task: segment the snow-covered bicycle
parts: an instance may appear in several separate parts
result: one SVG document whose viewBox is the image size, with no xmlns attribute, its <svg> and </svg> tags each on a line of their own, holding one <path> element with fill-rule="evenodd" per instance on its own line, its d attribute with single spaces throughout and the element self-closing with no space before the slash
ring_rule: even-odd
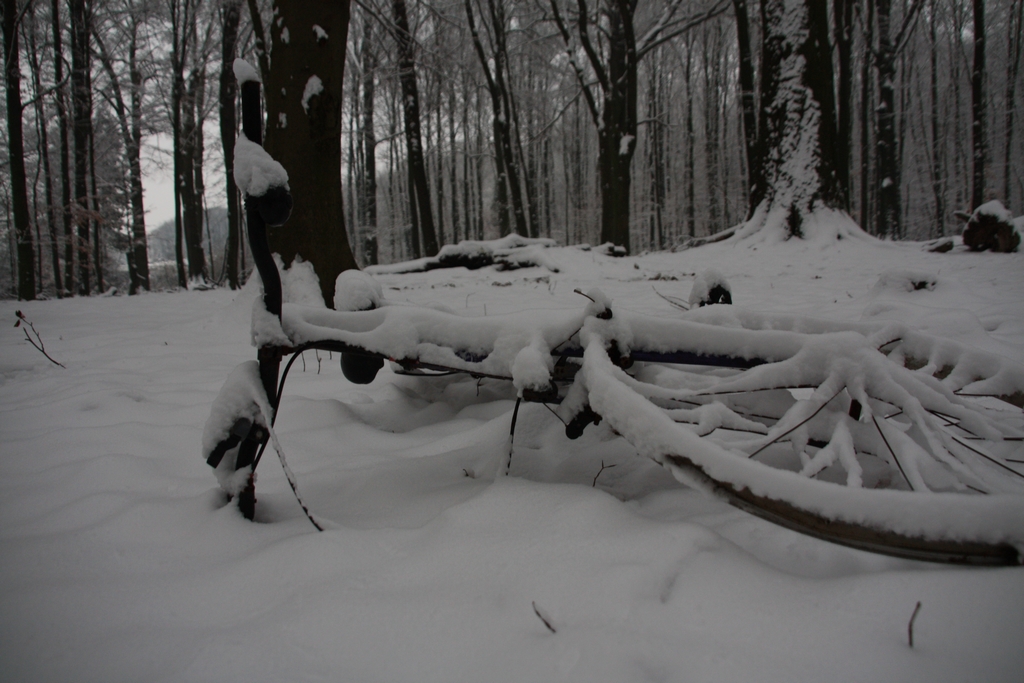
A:
<svg viewBox="0 0 1024 683">
<path fill-rule="evenodd" d="M 338 278 L 337 310 L 282 303 L 280 275 L 267 247 L 265 222 L 283 222 L 290 201 L 282 182 L 247 187 L 248 237 L 265 290 L 253 313 L 253 333 L 259 357 L 234 369 L 215 402 L 204 433 L 203 455 L 223 486 L 251 519 L 255 502 L 253 472 L 269 442 L 281 452 L 273 426 L 288 370 L 301 352 L 313 349 L 340 352 L 346 377 L 359 384 L 371 381 L 387 361 L 400 372 L 424 375 L 457 373 L 512 382 L 519 396 L 512 417 L 513 430 L 520 401 L 547 403 L 566 425 L 566 437 L 577 438 L 588 424 L 604 420 L 642 455 L 667 468 L 680 482 L 720 497 L 739 508 L 791 529 L 855 548 L 913 559 L 984 565 L 1021 563 L 1024 553 L 1024 368 L 1006 359 L 924 334 L 903 324 L 837 323 L 802 317 L 761 314 L 713 305 L 671 321 L 622 311 L 597 289 L 582 293 L 588 300 L 574 316 L 529 314 L 468 318 L 437 310 L 385 305 L 379 286 L 366 274 L 351 271 Z M 258 82 L 241 78 L 248 159 L 241 162 L 261 169 L 259 178 L 279 178 L 259 143 Z"/>
</svg>

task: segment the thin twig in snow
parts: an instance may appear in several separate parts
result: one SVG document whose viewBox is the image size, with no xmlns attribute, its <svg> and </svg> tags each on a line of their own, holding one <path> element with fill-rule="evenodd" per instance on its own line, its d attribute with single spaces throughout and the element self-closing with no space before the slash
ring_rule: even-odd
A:
<svg viewBox="0 0 1024 683">
<path fill-rule="evenodd" d="M 913 649 L 913 628 L 914 622 L 920 610 L 922 603 L 918 601 L 908 624 L 908 639 L 909 647 Z"/>
<path fill-rule="evenodd" d="M 616 468 L 617 464 L 607 465 L 607 467 L 602 459 L 601 463 L 601 467 L 599 471 L 595 476 L 592 483 L 592 487 L 596 487 L 596 482 L 601 473 L 606 469 Z"/>
<path fill-rule="evenodd" d="M 536 615 L 542 622 L 553 634 L 557 632 L 556 628 L 551 624 L 550 619 L 543 614 L 541 609 L 540 609 L 534 600 L 531 604 Z"/>
<path fill-rule="evenodd" d="M 22 327 L 26 340 L 46 357 L 50 361 L 56 365 L 66 369 L 66 366 L 52 358 L 46 351 L 40 335 L 34 327 L 33 323 L 27 319 L 21 311 L 17 309 L 16 314 L 18 319 L 14 327 Z M 23 321 L 30 329 L 35 336 L 34 340 L 29 333 L 29 330 L 22 326 Z"/>
<path fill-rule="evenodd" d="M 652 285 L 652 290 L 661 298 L 674 307 L 684 311 L 689 311 L 689 304 L 676 297 L 672 297 L 662 294 Z"/>
</svg>

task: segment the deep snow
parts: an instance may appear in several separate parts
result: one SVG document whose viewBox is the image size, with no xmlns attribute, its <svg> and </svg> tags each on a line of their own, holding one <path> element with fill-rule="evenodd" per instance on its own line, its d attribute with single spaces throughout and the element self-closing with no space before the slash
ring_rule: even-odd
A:
<svg viewBox="0 0 1024 683">
<path fill-rule="evenodd" d="M 506 445 L 515 388 L 497 382 L 400 378 L 386 370 L 368 387 L 349 385 L 333 359 L 308 352 L 292 371 L 276 428 L 307 502 L 337 527 L 319 535 L 301 513 L 271 452 L 259 467 L 257 525 L 245 521 L 223 500 L 212 473 L 199 457 L 202 430 L 213 399 L 234 366 L 255 356 L 248 330 L 255 291 L 215 291 L 0 305 L 0 454 L 0 680 L 158 681 L 426 681 L 1019 680 L 1024 660 L 1024 569 L 968 570 L 878 557 L 797 535 L 683 488 L 665 470 L 640 457 L 602 423 L 572 442 L 542 405 L 524 405 L 519 414 L 511 476 L 493 479 Z M 750 310 L 795 313 L 844 321 L 896 320 L 1024 363 L 1024 256 L 1016 254 L 929 254 L 918 247 L 850 239 L 839 243 L 717 244 L 679 253 L 617 258 L 575 248 L 546 250 L 560 272 L 532 268 L 511 272 L 448 270 L 376 277 L 389 301 L 443 306 L 468 316 L 548 310 L 578 313 L 587 302 L 572 290 L 598 287 L 624 308 L 671 319 L 680 313 L 651 290 L 685 301 L 696 274 L 713 267 L 729 279 L 736 305 Z M 16 308 L 36 324 L 49 353 L 69 367 L 54 367 L 13 329 Z M 935 286 L 907 292 L 896 270 L 932 276 Z M 911 650 L 906 627 L 919 600 Z M 535 613 L 533 603 L 557 631 L 552 634 Z"/>
</svg>

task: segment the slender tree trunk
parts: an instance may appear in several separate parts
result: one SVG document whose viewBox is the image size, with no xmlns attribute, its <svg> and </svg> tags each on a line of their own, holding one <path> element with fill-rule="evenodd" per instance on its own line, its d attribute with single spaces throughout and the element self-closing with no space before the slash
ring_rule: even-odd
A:
<svg viewBox="0 0 1024 683">
<path fill-rule="evenodd" d="M 872 225 L 871 198 L 871 127 L 872 123 L 870 117 L 872 93 L 871 82 L 871 60 L 869 55 L 873 49 L 874 0 L 866 0 L 867 7 L 864 34 L 864 55 L 861 71 L 860 124 L 861 122 L 860 151 L 861 164 L 860 185 L 861 200 L 860 205 L 860 223 L 862 228 L 869 232 L 875 232 Z"/>
<path fill-rule="evenodd" d="M 74 153 L 74 195 L 73 216 L 77 229 L 76 249 L 79 268 L 79 294 L 87 296 L 91 293 L 89 246 L 89 214 L 87 178 L 88 170 L 89 143 L 91 128 L 91 94 L 89 86 L 89 20 L 85 0 L 70 0 L 72 71 L 71 75 L 72 91 Z"/>
<path fill-rule="evenodd" d="M 687 232 L 690 238 L 695 236 L 696 225 L 695 208 L 695 147 L 696 143 L 693 116 L 692 65 L 692 44 L 688 37 L 686 45 L 686 61 L 684 73 L 686 96 L 685 132 L 687 199 L 686 212 Z"/>
<path fill-rule="evenodd" d="M 186 95 L 184 75 L 184 70 L 188 52 L 191 26 L 194 22 L 194 8 L 191 0 L 172 0 L 171 9 L 172 47 L 170 59 L 172 69 L 171 102 L 173 154 L 174 201 L 175 205 L 175 254 L 179 288 L 187 288 L 188 284 L 183 246 L 185 236 L 182 209 L 185 175 L 189 170 L 186 164 L 182 126 L 182 109 Z"/>
<path fill-rule="evenodd" d="M 136 294 L 140 287 L 149 290 L 148 252 L 146 240 L 141 167 L 141 94 L 143 79 L 137 60 L 137 25 L 134 18 L 129 18 L 131 22 L 128 55 L 130 86 L 130 109 L 125 103 L 122 90 L 111 57 L 98 32 L 94 31 L 97 52 L 111 85 L 112 101 L 122 137 L 128 169 L 128 193 L 131 222 L 129 229 L 130 242 L 127 256 L 131 265 L 129 294 Z"/>
<path fill-rule="evenodd" d="M 450 154 L 449 181 L 451 192 L 451 214 L 453 242 L 457 244 L 460 240 L 460 218 L 458 200 L 458 186 L 457 174 L 458 164 L 456 128 L 456 92 L 455 92 L 454 78 L 449 87 L 449 148 Z"/>
<path fill-rule="evenodd" d="M 707 182 L 706 202 L 708 211 L 706 233 L 715 234 L 721 230 L 719 210 L 719 112 L 718 95 L 720 88 L 717 65 L 718 59 L 719 41 L 710 39 L 711 29 L 706 26 L 703 32 L 704 52 L 702 66 L 704 81 L 704 103 L 705 163 Z"/>
<path fill-rule="evenodd" d="M 54 93 L 60 134 L 61 209 L 64 240 L 64 294 L 71 295 L 74 291 L 74 241 L 71 205 L 71 187 L 72 187 L 69 150 L 67 88 L 64 82 L 64 60 L 59 0 L 51 0 L 51 23 L 54 52 L 54 75 L 57 86 Z"/>
<path fill-rule="evenodd" d="M 88 142 L 88 153 L 91 194 L 92 222 L 93 226 L 92 235 L 93 256 L 97 293 L 102 294 L 106 289 L 104 278 L 104 269 L 103 258 L 105 254 L 102 242 L 102 217 L 99 198 L 99 189 L 97 181 L 95 158 L 95 138 L 91 115 L 89 119 Z M 91 69 L 87 81 L 91 99 Z"/>
<path fill-rule="evenodd" d="M 985 27 L 985 13 L 984 0 L 973 0 L 973 10 L 974 60 L 972 70 L 972 142 L 973 162 L 972 185 L 972 210 L 984 203 L 986 186 L 985 169 L 987 153 L 986 108 L 985 77 L 986 72 L 985 55 L 986 42 Z"/>
<path fill-rule="evenodd" d="M 222 59 L 219 80 L 219 116 L 221 143 L 224 155 L 228 229 L 225 270 L 230 289 L 237 289 L 241 286 L 238 267 L 240 234 L 240 219 L 236 197 L 238 192 L 234 179 L 234 152 L 237 127 L 235 105 L 237 94 L 237 85 L 233 72 L 241 10 L 241 0 L 226 0 L 222 8 L 222 40 L 221 45 Z"/>
<path fill-rule="evenodd" d="M 844 188 L 845 205 L 844 209 L 849 213 L 850 207 L 851 179 L 852 119 L 853 108 L 852 89 L 853 78 L 852 67 L 853 26 L 853 8 L 856 0 L 836 0 L 833 11 L 836 30 L 837 61 L 838 71 L 836 75 L 837 85 L 837 107 L 838 111 L 837 130 L 836 164 L 840 182 Z"/>
<path fill-rule="evenodd" d="M 268 45 L 269 45 L 259 9 L 258 0 L 247 0 L 247 6 L 249 10 L 250 18 L 253 29 L 253 33 L 256 53 L 262 81 L 266 83 L 269 78 L 270 63 Z"/>
<path fill-rule="evenodd" d="M 36 283 L 33 264 L 34 252 L 27 194 L 27 181 L 24 160 L 23 124 L 22 120 L 21 81 L 17 23 L 19 8 L 16 0 L 4 0 L 2 20 L 5 56 L 5 77 L 11 187 L 15 233 L 17 238 L 17 291 L 19 300 L 31 300 L 36 298 Z"/>
<path fill-rule="evenodd" d="M 204 282 L 208 280 L 208 269 L 202 246 L 202 237 L 204 220 L 205 186 L 203 168 L 205 149 L 203 132 L 205 120 L 205 94 L 206 76 L 204 64 L 195 64 L 192 81 L 195 86 L 190 88 L 193 92 L 189 99 L 195 111 L 189 138 L 189 148 L 191 160 L 191 178 L 194 195 L 191 221 L 192 232 L 191 249 L 189 257 L 190 277 L 196 278 Z"/>
<path fill-rule="evenodd" d="M 371 266 L 378 263 L 377 209 L 377 178 L 375 150 L 376 146 L 374 118 L 375 81 L 378 62 L 376 52 L 374 48 L 373 21 L 369 15 L 364 14 L 363 21 L 364 30 L 362 48 L 363 75 L 362 124 L 362 138 L 364 171 L 362 205 L 364 222 L 362 244 L 364 262 Z"/>
<path fill-rule="evenodd" d="M 876 62 L 880 94 L 877 116 L 878 139 L 877 144 L 879 169 L 878 208 L 877 226 L 880 235 L 893 239 L 898 239 L 902 231 L 901 186 L 901 172 L 897 148 L 895 92 L 895 54 L 890 35 L 891 0 L 877 0 L 878 36 L 878 54 Z"/>
<path fill-rule="evenodd" d="M 423 151 L 420 127 L 419 95 L 416 79 L 414 49 L 415 42 L 410 32 L 405 0 L 392 0 L 392 6 L 398 50 L 399 80 L 401 85 L 410 180 L 410 198 L 416 205 L 416 211 L 423 236 L 423 246 L 427 256 L 434 256 L 439 251 L 430 200 L 430 191 Z"/>
<path fill-rule="evenodd" d="M 747 161 L 748 177 L 747 183 L 749 198 L 746 217 L 749 219 L 758 205 L 764 197 L 765 191 L 762 174 L 763 160 L 758 157 L 757 134 L 757 118 L 756 95 L 748 10 L 746 0 L 733 0 L 736 23 L 739 58 L 739 78 L 745 149 Z"/>
<path fill-rule="evenodd" d="M 149 291 L 151 287 L 148 259 L 148 250 L 141 165 L 142 121 L 142 100 L 143 74 L 138 61 L 137 48 L 137 25 L 133 23 L 129 57 L 129 73 L 132 89 L 130 100 L 131 131 L 127 146 L 130 180 L 130 197 L 132 220 L 131 228 L 132 250 L 136 278 L 131 285 L 131 290 L 137 292 L 139 286 Z"/>
<path fill-rule="evenodd" d="M 182 217 L 182 233 L 184 240 L 184 251 L 187 262 L 187 275 L 189 282 L 201 279 L 206 266 L 201 244 L 201 224 L 198 225 L 196 208 L 199 202 L 195 180 L 195 167 L 197 128 L 196 113 L 197 78 L 194 72 L 188 83 L 182 102 L 182 114 L 180 150 L 180 160 L 177 167 L 176 184 L 179 189 Z"/>
<path fill-rule="evenodd" d="M 1012 207 L 1011 196 L 1011 183 L 1012 169 L 1011 165 L 1013 144 L 1014 120 L 1016 105 L 1016 84 L 1019 74 L 1024 36 L 1024 0 L 1013 0 L 1009 11 L 1008 30 L 1008 54 L 1006 80 L 1004 122 L 1005 120 L 1005 144 L 1003 164 L 1004 168 L 1003 198 L 1008 207 Z"/>
<path fill-rule="evenodd" d="M 39 153 L 43 167 L 47 222 L 50 247 L 50 254 L 55 291 L 59 298 L 63 296 L 63 284 L 59 259 L 58 229 L 49 152 L 48 132 L 49 122 L 46 117 L 41 79 L 41 73 L 36 42 L 35 13 L 30 12 L 31 26 L 29 32 L 31 65 L 39 142 Z M 42 289 L 42 268 L 40 263 L 39 272 L 39 288 Z M 39 246 L 40 252 L 43 248 L 40 242 Z"/>
<path fill-rule="evenodd" d="M 938 86 L 938 71 L 937 24 L 935 0 L 931 0 L 929 9 L 930 49 L 930 117 L 932 145 L 931 174 L 932 186 L 936 210 L 932 235 L 936 237 L 945 235 L 946 210 L 945 205 L 945 175 L 943 169 L 945 142 L 944 137 L 940 132 L 940 122 Z"/>
</svg>

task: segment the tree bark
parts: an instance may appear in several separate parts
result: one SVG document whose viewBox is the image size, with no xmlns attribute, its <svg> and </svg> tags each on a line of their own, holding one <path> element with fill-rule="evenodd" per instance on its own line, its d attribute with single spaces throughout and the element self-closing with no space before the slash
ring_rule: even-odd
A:
<svg viewBox="0 0 1024 683">
<path fill-rule="evenodd" d="M 183 146 L 182 113 L 186 95 L 184 71 L 195 19 L 195 11 L 194 0 L 171 0 L 170 12 L 172 48 L 170 58 L 172 72 L 171 101 L 175 218 L 175 254 L 179 288 L 186 288 L 188 284 L 183 246 L 185 240 L 182 208 L 185 176 L 191 169 L 187 167 Z"/>
<path fill-rule="evenodd" d="M 77 229 L 76 244 L 76 253 L 79 269 L 79 294 L 87 296 L 91 293 L 89 248 L 89 214 L 87 177 L 88 171 L 88 150 L 91 131 L 91 93 L 89 85 L 89 17 L 85 0 L 70 0 L 72 71 L 71 75 L 72 91 L 74 155 L 74 196 L 72 214 Z"/>
<path fill-rule="evenodd" d="M 45 114 L 45 105 L 41 80 L 41 69 L 38 57 L 34 11 L 30 10 L 31 27 L 29 31 L 30 41 L 30 55 L 39 142 L 39 154 L 43 167 L 46 210 L 50 247 L 50 253 L 55 291 L 58 298 L 63 297 L 63 285 L 60 267 L 56 209 L 54 198 L 52 175 L 49 153 L 48 131 L 49 123 Z M 39 276 L 38 288 L 42 290 L 42 266 L 40 261 L 38 270 Z M 42 247 L 40 242 L 39 249 L 41 255 Z"/>
<path fill-rule="evenodd" d="M 985 56 L 986 45 L 984 0 L 973 0 L 973 8 L 974 60 L 972 70 L 972 146 L 973 158 L 971 211 L 985 202 L 986 186 L 985 170 L 987 153 L 987 142 L 985 76 L 986 71 Z"/>
<path fill-rule="evenodd" d="M 739 77 L 745 148 L 748 172 L 747 182 L 749 197 L 746 219 L 749 219 L 758 205 L 764 197 L 765 191 L 762 174 L 763 160 L 757 156 L 757 115 L 755 81 L 748 13 L 746 0 L 733 0 L 736 21 L 739 61 Z"/>
<path fill-rule="evenodd" d="M 402 95 L 405 130 L 410 179 L 410 204 L 415 203 L 415 209 L 423 239 L 423 247 L 426 256 L 434 256 L 439 251 L 430 200 L 430 189 L 423 152 L 420 128 L 420 117 L 419 98 L 415 67 L 414 40 L 410 32 L 405 0 L 393 0 L 392 7 L 398 53 L 399 77 Z"/>
<path fill-rule="evenodd" d="M 1014 120 L 1016 105 L 1016 83 L 1018 79 L 1024 38 L 1024 0 L 1014 0 L 1010 8 L 1008 27 L 1008 54 L 1006 80 L 1004 121 L 1005 125 L 1005 134 L 1003 198 L 1008 208 L 1012 210 L 1011 195 L 1011 164 L 1013 144 Z"/>
<path fill-rule="evenodd" d="M 69 149 L 67 88 L 64 82 L 64 57 L 62 43 L 62 31 L 60 17 L 59 0 L 51 0 L 51 24 L 53 40 L 54 62 L 54 77 L 57 84 L 54 96 L 57 112 L 60 140 L 61 207 L 64 241 L 64 294 L 71 295 L 74 290 L 74 240 L 71 207 L 71 177 Z"/>
<path fill-rule="evenodd" d="M 237 197 L 238 192 L 234 179 L 234 152 L 237 129 L 237 123 L 235 105 L 237 94 L 237 85 L 233 72 L 241 10 L 241 0 L 227 0 L 222 7 L 222 15 L 221 68 L 219 78 L 219 118 L 221 142 L 224 155 L 228 231 L 224 271 L 231 289 L 237 289 L 241 286 L 238 267 L 240 237 L 241 233 Z"/>
<path fill-rule="evenodd" d="M 945 222 L 946 218 L 945 195 L 944 155 L 945 141 L 940 133 L 940 119 L 938 97 L 938 67 L 937 24 L 935 0 L 930 1 L 930 113 L 930 130 L 932 141 L 931 176 L 933 194 L 935 202 L 935 222 L 933 227 L 932 236 L 937 237 L 945 235 Z"/>
<path fill-rule="evenodd" d="M 855 0 L 836 0 L 833 11 L 836 28 L 837 64 L 838 69 L 837 78 L 837 156 L 836 163 L 840 183 L 844 189 L 845 204 L 843 208 L 848 212 L 850 208 L 850 193 L 852 189 L 850 177 L 851 163 L 853 107 L 852 88 L 853 81 L 852 64 L 853 29 L 853 9 Z"/>
<path fill-rule="evenodd" d="M 378 60 L 374 44 L 373 21 L 370 16 L 364 13 L 363 22 L 364 31 L 362 49 L 363 85 L 362 112 L 362 135 L 360 143 L 363 148 L 364 175 L 362 184 L 361 211 L 363 218 L 361 247 L 363 251 L 364 262 L 370 266 L 378 263 L 377 208 L 376 140 L 374 126 L 375 83 Z"/>
<path fill-rule="evenodd" d="M 335 280 L 342 271 L 357 268 L 349 243 L 345 226 L 341 176 L 341 154 L 343 82 L 349 17 L 349 0 L 333 3 L 311 3 L 304 0 L 276 0 L 275 5 L 276 18 L 271 27 L 272 43 L 270 69 L 266 82 L 267 116 L 266 149 L 287 170 L 294 206 L 288 224 L 268 229 L 271 250 L 280 254 L 286 265 L 301 257 L 312 265 L 319 278 L 321 291 L 328 306 L 333 306 Z"/>
<path fill-rule="evenodd" d="M 36 296 L 36 285 L 33 260 L 35 256 L 32 237 L 27 192 L 27 181 L 24 160 L 23 124 L 22 120 L 21 79 L 17 22 L 19 11 L 17 0 L 4 0 L 2 21 L 5 57 L 5 75 L 8 139 L 10 149 L 11 185 L 14 224 L 17 242 L 17 291 L 19 300 L 33 300 Z"/>
<path fill-rule="evenodd" d="M 901 170 L 898 157 L 895 124 L 896 115 L 895 96 L 895 52 L 890 33 L 891 0 L 877 0 L 878 38 L 878 54 L 876 60 L 880 96 L 877 111 L 877 143 L 879 184 L 878 189 L 878 210 L 877 227 L 879 235 L 898 240 L 902 232 L 901 187 Z"/>
<path fill-rule="evenodd" d="M 785 223 L 789 237 L 802 237 L 802 219 L 818 208 L 841 209 L 844 205 L 844 190 L 837 167 L 834 84 L 826 4 L 813 0 L 765 0 L 762 7 L 764 32 L 762 64 L 761 110 L 762 132 L 758 138 L 764 154 L 767 191 L 765 201 L 765 222 Z"/>
</svg>

